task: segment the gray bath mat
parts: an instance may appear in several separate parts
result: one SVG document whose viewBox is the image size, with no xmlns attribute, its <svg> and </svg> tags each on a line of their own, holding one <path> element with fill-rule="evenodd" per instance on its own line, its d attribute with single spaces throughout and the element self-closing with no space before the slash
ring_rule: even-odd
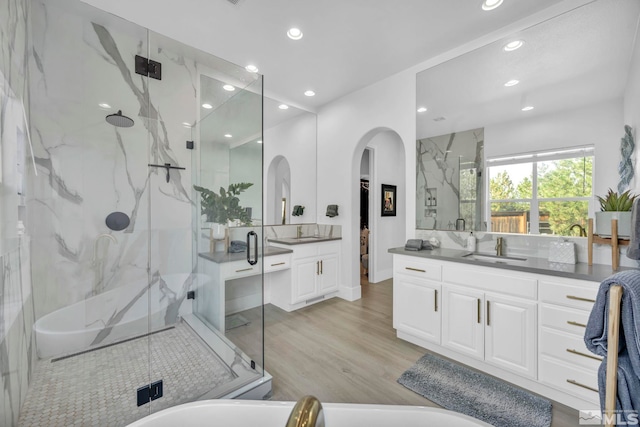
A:
<svg viewBox="0 0 640 427">
<path fill-rule="evenodd" d="M 250 324 L 250 321 L 249 321 L 240 314 L 233 314 L 225 317 L 225 330 L 228 331 L 232 329 L 238 328 L 238 327 Z"/>
<path fill-rule="evenodd" d="M 447 409 L 462 413 L 499 427 L 549 427 L 551 423 L 551 402 L 493 377 L 472 370 L 427 353 L 409 369 L 402 374 L 398 381 L 402 385 Z"/>
</svg>

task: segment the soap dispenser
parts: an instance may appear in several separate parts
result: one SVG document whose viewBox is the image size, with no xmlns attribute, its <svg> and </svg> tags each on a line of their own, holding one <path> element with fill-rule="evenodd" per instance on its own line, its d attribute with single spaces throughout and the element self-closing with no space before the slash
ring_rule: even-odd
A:
<svg viewBox="0 0 640 427">
<path fill-rule="evenodd" d="M 475 252 L 476 248 L 476 239 L 472 232 L 471 231 L 467 239 L 467 250 L 472 251 L 470 252 Z"/>
</svg>

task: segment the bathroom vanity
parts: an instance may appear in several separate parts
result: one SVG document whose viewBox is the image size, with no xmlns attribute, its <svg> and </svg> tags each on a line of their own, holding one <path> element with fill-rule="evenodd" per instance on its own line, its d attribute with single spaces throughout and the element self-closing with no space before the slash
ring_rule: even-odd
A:
<svg viewBox="0 0 640 427">
<path fill-rule="evenodd" d="M 291 281 L 271 281 L 271 303 L 288 312 L 319 302 L 337 295 L 339 288 L 340 254 L 340 237 L 301 237 L 299 238 L 292 238 L 270 239 L 270 246 L 284 249 L 289 248 L 293 251 L 291 265 Z"/>
<path fill-rule="evenodd" d="M 540 258 L 517 259 L 467 256 L 469 251 L 442 249 L 414 252 L 395 247 L 389 250 L 394 257 L 393 322 L 398 337 L 577 409 L 599 408 L 597 371 L 602 359 L 586 350 L 583 338 L 585 327 L 601 281 L 613 273 L 610 266 L 579 263 L 574 265 L 552 263 Z"/>
</svg>

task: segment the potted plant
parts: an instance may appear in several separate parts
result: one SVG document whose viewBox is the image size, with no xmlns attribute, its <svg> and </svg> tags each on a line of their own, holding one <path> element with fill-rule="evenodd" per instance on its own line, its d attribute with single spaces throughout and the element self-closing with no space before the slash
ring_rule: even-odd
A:
<svg viewBox="0 0 640 427">
<path fill-rule="evenodd" d="M 618 236 L 622 238 L 629 238 L 631 233 L 631 210 L 633 203 L 637 196 L 632 194 L 629 190 L 619 194 L 611 189 L 609 189 L 605 197 L 596 196 L 600 204 L 601 212 L 596 212 L 596 217 L 595 234 L 605 237 L 611 237 L 611 219 L 618 219 Z"/>
<path fill-rule="evenodd" d="M 201 213 L 205 218 L 206 222 L 214 223 L 213 230 L 213 238 L 220 239 L 224 237 L 226 227 L 230 221 L 239 220 L 243 225 L 251 225 L 251 217 L 247 210 L 240 205 L 238 195 L 253 185 L 252 183 L 238 183 L 236 184 L 230 184 L 226 191 L 222 186 L 218 194 L 206 188 L 194 185 L 194 189 L 201 193 Z"/>
</svg>

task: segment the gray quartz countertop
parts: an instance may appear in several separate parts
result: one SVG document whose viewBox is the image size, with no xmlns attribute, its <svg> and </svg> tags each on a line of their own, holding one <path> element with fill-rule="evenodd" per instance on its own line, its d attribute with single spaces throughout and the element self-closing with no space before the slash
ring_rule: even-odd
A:
<svg viewBox="0 0 640 427">
<path fill-rule="evenodd" d="M 244 252 L 234 253 L 216 252 L 212 253 L 208 252 L 202 252 L 198 255 L 203 258 L 217 263 L 221 263 L 232 262 L 242 260 L 246 260 L 247 256 L 246 252 L 242 251 Z M 264 257 L 290 253 L 294 252 L 290 249 L 276 247 L 266 246 L 263 251 L 258 254 L 264 253 Z"/>
<path fill-rule="evenodd" d="M 289 245 L 296 245 L 314 243 L 324 242 L 328 241 L 341 240 L 341 237 L 335 237 L 321 236 L 317 237 L 309 236 L 298 238 L 290 237 L 292 238 L 270 238 L 269 242 L 282 244 Z"/>
<path fill-rule="evenodd" d="M 594 264 L 590 266 L 586 263 L 568 264 L 548 262 L 548 259 L 523 256 L 527 260 L 516 263 L 512 263 L 500 262 L 499 258 L 494 261 L 488 261 L 463 257 L 471 253 L 469 251 L 461 250 L 439 248 L 430 250 L 412 251 L 405 250 L 403 247 L 389 249 L 388 252 L 396 254 L 468 264 L 541 274 L 600 282 L 618 271 L 634 269 L 629 267 L 620 267 L 615 272 L 610 265 Z"/>
</svg>

